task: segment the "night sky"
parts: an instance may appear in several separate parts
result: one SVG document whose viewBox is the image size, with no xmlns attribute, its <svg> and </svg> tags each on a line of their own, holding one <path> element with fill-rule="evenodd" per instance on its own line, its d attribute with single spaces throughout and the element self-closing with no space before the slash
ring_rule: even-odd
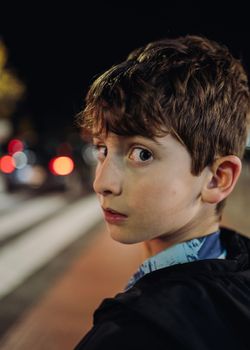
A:
<svg viewBox="0 0 250 350">
<path fill-rule="evenodd" d="M 29 116 L 35 129 L 42 135 L 52 134 L 56 136 L 67 131 L 72 127 L 75 114 L 82 108 L 87 89 L 93 77 L 125 58 L 130 51 L 150 41 L 159 39 L 167 36 L 172 37 L 188 34 L 201 34 L 226 44 L 237 57 L 242 57 L 244 65 L 250 71 L 249 21 L 246 7 L 239 6 L 239 2 L 224 5 L 219 8 L 209 1 L 205 2 L 184 1 L 172 3 L 167 1 L 159 3 L 155 2 L 145 5 L 124 3 L 99 2 L 95 1 L 92 5 L 83 3 L 78 7 L 61 3 L 56 7 L 39 5 L 35 2 L 25 8 L 21 1 L 18 7 L 14 2 L 9 2 L 5 9 L 1 8 L 0 35 L 4 41 L 9 51 L 9 65 L 26 85 L 27 91 L 25 100 L 20 104 L 15 117 L 17 122 L 25 114 Z"/>
</svg>

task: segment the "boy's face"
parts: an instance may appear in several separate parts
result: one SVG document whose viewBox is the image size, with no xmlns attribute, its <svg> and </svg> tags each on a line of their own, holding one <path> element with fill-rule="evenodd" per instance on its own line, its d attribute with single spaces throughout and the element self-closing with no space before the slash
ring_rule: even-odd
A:
<svg viewBox="0 0 250 350">
<path fill-rule="evenodd" d="M 140 136 L 126 137 L 110 133 L 106 137 L 93 137 L 93 143 L 98 146 L 97 153 L 98 162 L 93 186 L 102 207 L 112 209 L 128 216 L 119 222 L 107 222 L 107 227 L 113 239 L 125 243 L 134 243 L 149 240 L 161 236 L 166 242 L 185 240 L 190 233 L 199 233 L 200 227 L 205 227 L 206 216 L 203 208 L 204 204 L 201 199 L 201 190 L 205 180 L 208 169 L 204 169 L 200 176 L 193 176 L 190 171 L 191 167 L 191 157 L 185 148 L 171 134 L 156 139 L 159 145 L 151 139 Z"/>
</svg>

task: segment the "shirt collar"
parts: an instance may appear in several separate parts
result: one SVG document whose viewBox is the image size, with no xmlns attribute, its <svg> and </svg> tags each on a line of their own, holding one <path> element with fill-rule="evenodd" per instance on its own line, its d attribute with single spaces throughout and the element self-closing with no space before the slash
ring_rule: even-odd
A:
<svg viewBox="0 0 250 350">
<path fill-rule="evenodd" d="M 220 238 L 220 230 L 217 231 L 203 237 L 195 238 L 191 239 L 191 240 L 179 243 L 169 248 L 167 248 L 159 253 L 147 259 L 141 264 L 139 268 L 131 278 L 128 283 L 125 289 L 126 291 L 130 288 L 141 278 L 145 275 L 156 270 L 164 268 L 173 265 L 186 263 L 198 260 L 211 259 L 226 259 L 226 250 L 222 244 Z"/>
</svg>

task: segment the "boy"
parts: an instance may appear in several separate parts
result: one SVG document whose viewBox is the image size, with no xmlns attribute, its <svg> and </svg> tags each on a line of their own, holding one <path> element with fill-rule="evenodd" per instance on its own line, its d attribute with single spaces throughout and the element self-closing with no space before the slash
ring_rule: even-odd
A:
<svg viewBox="0 0 250 350">
<path fill-rule="evenodd" d="M 114 240 L 125 243 L 144 242 L 148 257 L 131 279 L 123 292 L 118 294 L 115 298 L 105 299 L 94 315 L 94 326 L 75 349 L 193 349 L 250 349 L 250 339 L 248 335 L 250 324 L 250 244 L 248 239 L 229 229 L 219 227 L 225 199 L 232 191 L 240 175 L 247 134 L 247 118 L 249 111 L 249 90 L 246 74 L 240 62 L 231 55 L 226 47 L 200 36 L 188 36 L 174 39 L 166 39 L 151 43 L 131 53 L 125 61 L 113 67 L 98 78 L 92 85 L 88 93 L 82 122 L 85 133 L 93 138 L 98 160 L 93 186 L 104 212 L 108 230 Z"/>
</svg>

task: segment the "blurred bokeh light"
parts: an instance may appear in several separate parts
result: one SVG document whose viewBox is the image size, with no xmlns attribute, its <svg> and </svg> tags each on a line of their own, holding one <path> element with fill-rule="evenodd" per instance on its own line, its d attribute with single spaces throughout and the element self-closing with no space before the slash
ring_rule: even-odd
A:
<svg viewBox="0 0 250 350">
<path fill-rule="evenodd" d="M 70 157 L 66 156 L 59 156 L 61 157 L 56 157 L 51 160 L 49 164 L 49 168 L 51 172 L 55 175 L 62 175 L 60 176 L 68 175 L 73 171 L 74 167 L 74 163 L 72 159 Z"/>
</svg>

